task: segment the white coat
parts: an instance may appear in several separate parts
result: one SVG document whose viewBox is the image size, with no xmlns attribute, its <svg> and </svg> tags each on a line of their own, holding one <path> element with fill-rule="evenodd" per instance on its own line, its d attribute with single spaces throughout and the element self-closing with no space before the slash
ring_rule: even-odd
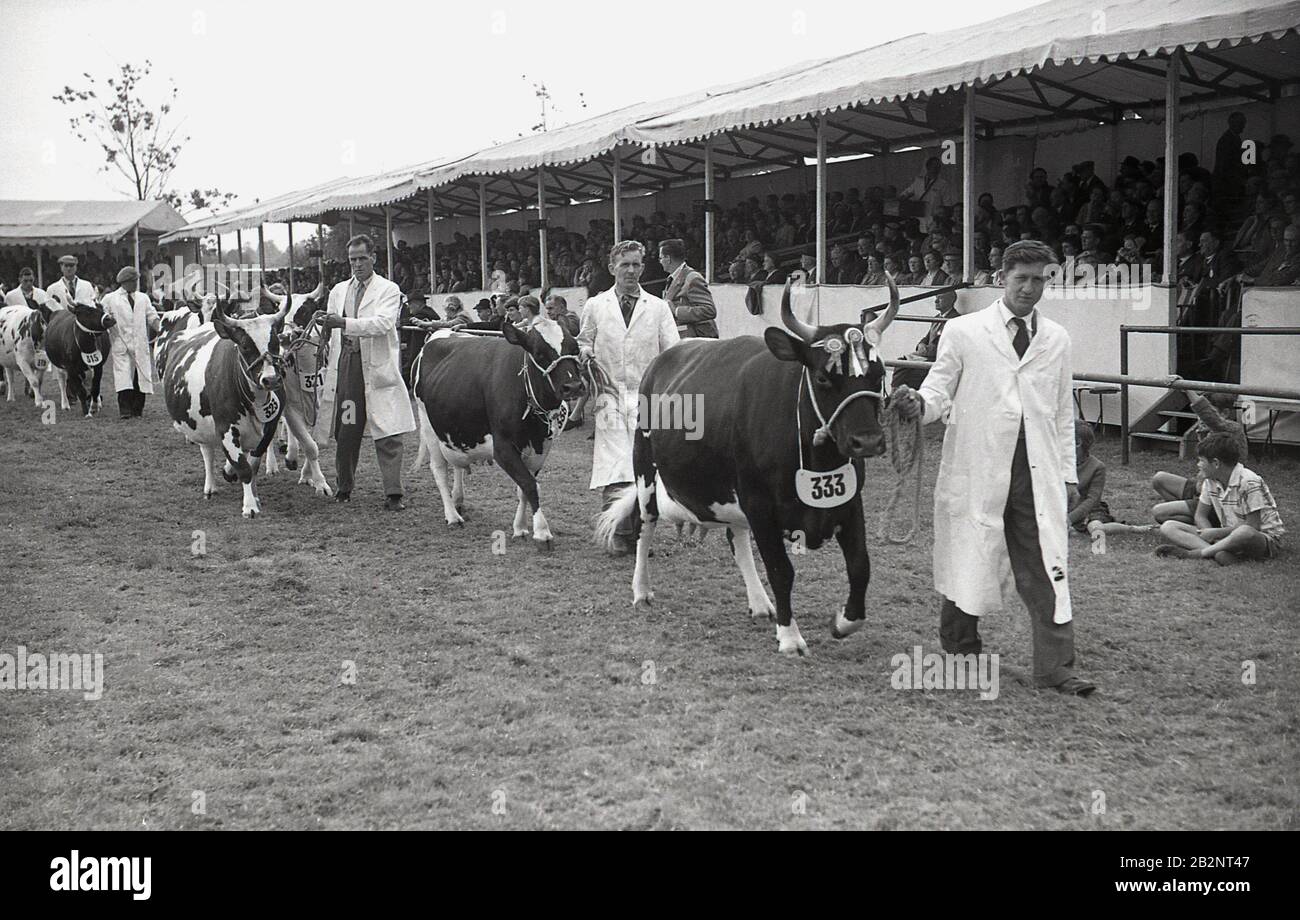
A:
<svg viewBox="0 0 1300 920">
<path fill-rule="evenodd" d="M 137 374 L 138 389 L 143 393 L 152 394 L 154 369 L 148 335 L 149 330 L 159 326 L 159 317 L 149 297 L 139 291 L 132 295 L 119 288 L 106 295 L 102 301 L 105 314 L 113 317 L 116 322 L 109 332 L 115 389 L 119 391 L 132 389 L 133 372 Z"/>
<path fill-rule="evenodd" d="M 601 393 L 595 400 L 595 432 L 592 475 L 589 488 L 596 489 L 614 483 L 633 482 L 632 447 L 636 425 L 639 387 L 645 370 L 657 355 L 680 340 L 672 308 L 668 303 L 641 290 L 629 324 L 625 324 L 616 290 L 612 288 L 587 300 L 584 306 L 578 340 L 580 348 L 589 350 L 611 379 L 616 393 Z"/>
<path fill-rule="evenodd" d="M 20 286 L 5 293 L 3 300 L 4 306 L 30 306 Z M 51 304 L 46 292 L 34 286 L 31 292 L 32 301 L 39 306 L 51 306 L 58 309 L 57 305 Z"/>
<path fill-rule="evenodd" d="M 47 287 L 45 292 L 51 299 L 50 307 L 55 310 L 64 309 L 72 303 L 91 305 L 95 303 L 97 293 L 93 284 L 87 280 L 77 277 L 74 292 L 70 292 L 64 279 L 60 278 L 52 284 Z"/>
<path fill-rule="evenodd" d="M 955 318 L 945 325 L 935 361 L 919 391 L 925 403 L 924 422 L 946 419 L 942 458 L 935 489 L 933 566 L 935 589 L 968 613 L 977 617 L 1000 609 L 1015 592 L 1003 522 L 1020 422 L 1023 415 L 1042 559 L 1056 593 L 1055 623 L 1069 622 L 1071 614 L 1067 572 L 1068 538 L 1066 482 L 1077 482 L 1075 455 L 1070 340 L 1063 327 L 1039 314 L 1037 330 L 1023 358 L 1018 358 L 1005 324 L 1001 299 L 981 311 Z"/>
<path fill-rule="evenodd" d="M 367 416 L 364 435 L 381 438 L 413 431 L 415 426 L 410 399 L 401 375 L 398 327 L 401 292 L 397 285 L 377 274 L 373 274 L 365 290 L 355 318 L 346 318 L 344 330 L 333 329 L 330 335 L 330 366 L 326 366 L 313 435 L 319 442 L 334 438 L 334 410 L 342 332 L 359 337 Z M 327 313 L 344 316 L 345 302 L 352 278 L 334 285 L 329 294 Z"/>
</svg>

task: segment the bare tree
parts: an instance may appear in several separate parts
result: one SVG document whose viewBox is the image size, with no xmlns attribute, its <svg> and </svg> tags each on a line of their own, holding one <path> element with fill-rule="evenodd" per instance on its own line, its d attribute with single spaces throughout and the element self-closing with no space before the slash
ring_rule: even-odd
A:
<svg viewBox="0 0 1300 920">
<path fill-rule="evenodd" d="M 235 195 L 216 189 L 194 189 L 184 192 L 171 189 L 170 179 L 189 136 L 179 136 L 181 125 L 175 122 L 173 107 L 180 93 L 173 80 L 168 81 L 170 90 L 153 106 L 145 101 L 142 92 L 153 67 L 147 58 L 142 65 L 123 64 L 116 76 L 106 78 L 106 92 L 89 73 L 83 73 L 86 84 L 79 88 L 68 86 L 52 98 L 76 112 L 70 118 L 70 126 L 80 140 L 99 145 L 106 156 L 101 172 L 115 173 L 126 181 L 137 200 L 164 200 L 184 214 L 204 210 L 215 213 L 228 205 Z"/>
</svg>

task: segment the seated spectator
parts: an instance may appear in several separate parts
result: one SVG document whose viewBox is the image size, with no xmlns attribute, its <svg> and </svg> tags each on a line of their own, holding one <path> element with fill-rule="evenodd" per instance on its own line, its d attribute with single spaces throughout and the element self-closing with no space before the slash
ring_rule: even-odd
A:
<svg viewBox="0 0 1300 920">
<path fill-rule="evenodd" d="M 907 264 L 907 270 L 903 273 L 901 277 L 896 278 L 896 283 L 902 285 L 919 285 L 925 274 L 924 262 L 922 257 L 918 255 L 913 255 L 908 257 Z"/>
<path fill-rule="evenodd" d="M 1104 529 L 1104 525 L 1116 523 L 1103 496 L 1106 479 L 1106 468 L 1103 462 L 1091 455 L 1095 437 L 1092 425 L 1081 419 L 1075 419 L 1076 467 L 1080 500 L 1068 513 L 1068 524 L 1078 533 L 1088 533 L 1095 529 Z"/>
<path fill-rule="evenodd" d="M 887 283 L 885 276 L 885 261 L 879 254 L 871 254 L 867 260 L 867 271 L 860 281 L 861 285 L 872 286 L 883 285 Z"/>
<path fill-rule="evenodd" d="M 947 285 L 960 283 L 964 274 L 962 253 L 958 250 L 950 248 L 944 253 L 942 261 L 942 271 L 948 278 Z"/>
<path fill-rule="evenodd" d="M 1269 220 L 1277 205 L 1276 199 L 1266 192 L 1256 195 L 1253 214 L 1243 222 L 1234 239 L 1231 248 L 1244 261 L 1249 263 L 1267 257 L 1272 247 L 1269 232 Z"/>
<path fill-rule="evenodd" d="M 1199 419 L 1189 433 L 1198 444 L 1213 434 L 1226 435 L 1234 441 L 1239 457 L 1243 461 L 1249 457 L 1249 447 L 1244 427 L 1230 416 L 1236 399 L 1231 394 L 1213 393 L 1208 396 L 1191 392 L 1189 406 Z M 1152 487 L 1162 500 L 1152 508 L 1153 517 L 1158 524 L 1173 520 L 1191 523 L 1196 509 L 1194 500 L 1199 493 L 1202 483 L 1199 479 L 1193 481 L 1173 473 L 1162 471 L 1156 473 L 1151 482 Z"/>
<path fill-rule="evenodd" d="M 784 284 L 787 279 L 787 275 L 785 271 L 781 269 L 775 256 L 771 252 L 763 254 L 762 259 L 763 268 L 762 271 L 763 282 L 766 284 Z"/>
<path fill-rule="evenodd" d="M 1230 565 L 1245 559 L 1267 560 L 1278 557 L 1285 529 L 1270 490 L 1259 475 L 1245 467 L 1236 440 L 1226 433 L 1215 433 L 1201 441 L 1197 449 L 1198 472 L 1203 479 L 1192 524 L 1170 519 L 1161 525 L 1161 533 L 1170 542 L 1156 549 L 1157 556 L 1215 560 L 1219 565 Z"/>
<path fill-rule="evenodd" d="M 1286 227 L 1283 233 L 1283 243 L 1270 258 L 1261 267 L 1258 275 L 1243 277 L 1244 281 L 1262 286 L 1277 287 L 1300 284 L 1300 226 L 1293 224 Z"/>
<path fill-rule="evenodd" d="M 934 361 L 937 355 L 937 350 L 944 323 L 932 323 L 926 333 L 917 343 L 912 353 L 906 356 L 905 360 Z M 891 382 L 893 389 L 904 383 L 917 390 L 923 382 L 928 372 L 928 368 L 907 368 L 895 368 Z M 958 315 L 955 293 L 936 297 L 936 313 L 939 318 L 950 319 Z"/>
<path fill-rule="evenodd" d="M 938 253 L 932 251 L 926 253 L 923 258 L 923 270 L 921 279 L 915 283 L 925 286 L 945 286 L 951 283 L 951 278 L 941 269 L 942 259 Z"/>
<path fill-rule="evenodd" d="M 744 284 L 748 282 L 749 276 L 746 269 L 746 265 L 744 259 L 736 258 L 730 265 L 728 271 L 728 280 L 732 283 Z"/>
</svg>

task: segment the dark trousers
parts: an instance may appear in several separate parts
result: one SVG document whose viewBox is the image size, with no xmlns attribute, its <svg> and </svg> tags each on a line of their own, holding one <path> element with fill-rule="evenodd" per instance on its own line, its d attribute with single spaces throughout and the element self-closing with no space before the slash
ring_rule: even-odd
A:
<svg viewBox="0 0 1300 920">
<path fill-rule="evenodd" d="M 364 381 L 360 351 L 345 348 L 340 356 L 335 402 L 334 426 L 337 445 L 336 455 L 337 493 L 351 493 L 367 420 Z M 373 439 L 386 496 L 399 496 L 403 494 L 401 479 L 403 444 L 401 435 Z"/>
<path fill-rule="evenodd" d="M 142 416 L 146 395 L 139 389 L 138 372 L 133 372 L 131 390 L 118 390 L 117 395 L 120 417 L 125 418 Z"/>
<path fill-rule="evenodd" d="M 1017 591 L 1029 611 L 1032 629 L 1034 684 L 1041 687 L 1056 686 L 1073 675 L 1074 651 L 1072 623 L 1054 624 L 1055 594 L 1051 580 L 1042 562 L 1030 471 L 1025 440 L 1018 441 L 1012 464 L 1010 487 L 1004 514 L 1005 537 Z M 946 597 L 940 607 L 940 638 L 944 651 L 955 654 L 979 654 L 983 648 L 978 632 L 979 618 L 966 613 Z"/>
<path fill-rule="evenodd" d="M 602 510 L 608 509 L 622 489 L 633 484 L 628 482 L 606 484 L 602 491 Z M 632 516 L 628 516 L 618 523 L 615 530 L 616 537 L 624 539 L 630 542 L 634 540 L 634 529 Z"/>
</svg>

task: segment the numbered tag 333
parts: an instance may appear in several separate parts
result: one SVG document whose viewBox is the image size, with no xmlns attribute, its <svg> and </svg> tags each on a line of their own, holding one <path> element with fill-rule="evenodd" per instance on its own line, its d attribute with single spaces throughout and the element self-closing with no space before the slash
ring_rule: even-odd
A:
<svg viewBox="0 0 1300 920">
<path fill-rule="evenodd" d="M 808 506 L 818 508 L 834 508 L 846 503 L 857 493 L 857 473 L 851 462 L 834 470 L 818 471 L 801 469 L 796 471 L 795 477 L 796 491 L 801 502 Z"/>
</svg>

